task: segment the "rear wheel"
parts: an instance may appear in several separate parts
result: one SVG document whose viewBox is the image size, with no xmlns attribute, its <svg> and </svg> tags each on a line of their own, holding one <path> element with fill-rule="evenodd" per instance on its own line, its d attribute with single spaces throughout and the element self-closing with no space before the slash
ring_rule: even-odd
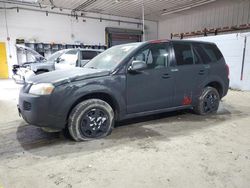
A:
<svg viewBox="0 0 250 188">
<path fill-rule="evenodd" d="M 110 134 L 114 126 L 114 114 L 113 110 L 109 104 L 102 100 L 98 99 L 90 99 L 80 103 L 74 108 L 70 114 L 68 124 L 69 133 L 75 141 L 81 141 L 102 138 Z"/>
<path fill-rule="evenodd" d="M 203 115 L 214 113 L 216 113 L 218 109 L 220 101 L 220 96 L 218 92 L 215 88 L 211 87 L 207 87 L 205 88 L 204 88 L 200 97 L 199 98 L 198 104 L 194 107 L 194 111 L 198 114 Z"/>
</svg>

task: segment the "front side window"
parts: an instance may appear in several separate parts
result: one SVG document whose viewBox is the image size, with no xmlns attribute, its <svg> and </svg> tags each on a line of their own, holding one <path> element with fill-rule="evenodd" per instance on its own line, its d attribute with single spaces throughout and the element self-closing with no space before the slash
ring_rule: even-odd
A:
<svg viewBox="0 0 250 188">
<path fill-rule="evenodd" d="M 176 65 L 178 66 L 183 65 L 190 65 L 194 64 L 194 59 L 192 49 L 190 44 L 180 43 L 174 43 L 173 46 L 175 54 L 176 61 Z"/>
<path fill-rule="evenodd" d="M 160 43 L 162 44 L 152 44 L 147 47 L 138 53 L 133 59 L 134 60 L 139 60 L 144 62 L 147 64 L 147 68 L 150 69 L 155 69 L 167 67 L 169 64 L 169 53 L 167 47 L 168 46 L 164 43 Z"/>
</svg>

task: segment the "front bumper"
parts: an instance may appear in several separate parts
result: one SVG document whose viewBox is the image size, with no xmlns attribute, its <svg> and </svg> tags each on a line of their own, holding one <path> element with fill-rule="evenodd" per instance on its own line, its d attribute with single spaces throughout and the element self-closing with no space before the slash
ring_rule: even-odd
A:
<svg viewBox="0 0 250 188">
<path fill-rule="evenodd" d="M 27 68 L 23 68 L 21 67 L 19 68 L 15 68 L 15 71 L 13 68 L 13 75 L 12 77 L 14 81 L 18 84 L 23 84 L 26 82 L 24 81 L 30 80 L 28 79 L 36 75 L 35 74 L 35 73 L 31 70 Z"/>
<path fill-rule="evenodd" d="M 45 127 L 53 129 L 61 129 L 65 128 L 66 123 L 64 119 L 66 119 L 59 116 L 55 115 L 55 112 L 51 112 L 50 107 L 51 107 L 50 96 L 38 96 L 26 93 L 25 94 L 22 90 L 19 95 L 19 102 L 17 107 L 19 113 L 25 121 L 29 124 L 41 127 Z"/>
<path fill-rule="evenodd" d="M 24 84 L 25 82 L 25 78 L 22 76 L 17 74 L 13 74 L 12 78 L 15 82 L 17 84 Z"/>
</svg>

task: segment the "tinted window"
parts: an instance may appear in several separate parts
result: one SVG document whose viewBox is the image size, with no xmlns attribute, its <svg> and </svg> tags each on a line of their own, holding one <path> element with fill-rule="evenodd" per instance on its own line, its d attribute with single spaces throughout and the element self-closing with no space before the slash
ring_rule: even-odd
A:
<svg viewBox="0 0 250 188">
<path fill-rule="evenodd" d="M 138 53 L 134 58 L 134 60 L 139 60 L 144 61 L 147 65 L 148 69 L 155 69 L 167 67 L 169 63 L 169 53 L 167 49 L 167 44 L 163 43 L 161 44 L 153 44 L 149 46 L 143 50 Z"/>
<path fill-rule="evenodd" d="M 194 49 L 193 48 L 194 59 L 194 63 L 197 64 L 202 64 L 202 62 L 196 50 Z"/>
<path fill-rule="evenodd" d="M 84 60 L 90 60 L 94 58 L 97 54 L 97 52 L 93 51 L 82 51 L 81 54 L 82 54 L 81 59 Z"/>
<path fill-rule="evenodd" d="M 200 57 L 201 57 L 204 64 L 207 64 L 212 62 L 216 62 L 223 58 L 222 54 L 221 53 L 217 47 L 216 45 L 210 44 L 193 44 L 194 48 L 198 53 Z"/>
<path fill-rule="evenodd" d="M 219 61 L 222 57 L 222 55 L 218 48 L 214 45 L 210 44 L 202 44 L 204 49 L 205 50 L 207 54 L 210 58 L 212 61 L 213 62 Z"/>
<path fill-rule="evenodd" d="M 198 53 L 202 60 L 204 64 L 207 64 L 212 61 L 211 60 L 210 58 L 205 51 L 201 44 L 193 44 L 194 51 L 196 51 Z"/>
<path fill-rule="evenodd" d="M 180 43 L 174 43 L 173 45 L 175 53 L 176 63 L 178 66 L 181 65 L 190 65 L 194 64 L 194 60 L 192 51 L 191 46 L 190 44 Z"/>
</svg>

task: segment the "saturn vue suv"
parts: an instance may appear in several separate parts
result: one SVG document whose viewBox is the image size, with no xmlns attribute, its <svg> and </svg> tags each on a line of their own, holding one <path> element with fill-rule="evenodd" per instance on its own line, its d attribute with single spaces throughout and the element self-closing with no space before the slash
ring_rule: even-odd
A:
<svg viewBox="0 0 250 188">
<path fill-rule="evenodd" d="M 23 86 L 20 92 L 18 110 L 25 121 L 29 124 L 49 129 L 58 130 L 68 130 L 70 134 L 75 141 L 91 140 L 104 137 L 110 134 L 114 126 L 115 122 L 130 118 L 183 109 L 193 109 L 197 114 L 204 115 L 217 112 L 218 107 L 221 99 L 227 94 L 229 85 L 229 69 L 218 47 L 213 43 L 193 41 L 177 40 L 159 40 L 137 43 L 133 43 L 115 46 L 109 49 L 97 56 L 89 62 L 82 68 L 75 67 L 67 70 L 62 70 L 46 73 L 36 76 Z"/>
</svg>

